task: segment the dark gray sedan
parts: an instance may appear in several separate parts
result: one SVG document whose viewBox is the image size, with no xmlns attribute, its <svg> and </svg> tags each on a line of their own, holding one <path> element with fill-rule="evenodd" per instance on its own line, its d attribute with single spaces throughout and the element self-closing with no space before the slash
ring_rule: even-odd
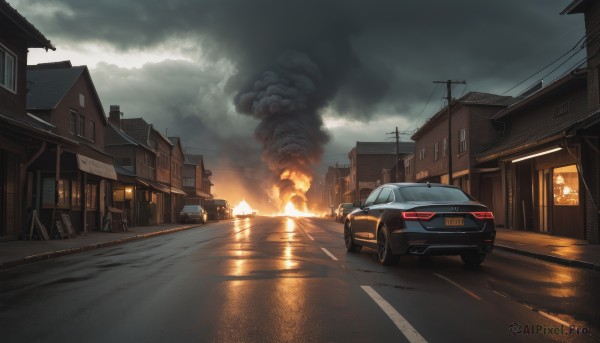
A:
<svg viewBox="0 0 600 343">
<path fill-rule="evenodd" d="M 195 222 L 205 224 L 207 221 L 207 212 L 199 205 L 185 205 L 179 214 L 179 223 L 191 222 Z"/>
<path fill-rule="evenodd" d="M 356 203 L 360 208 L 349 214 L 344 223 L 344 238 L 347 251 L 358 252 L 362 246 L 376 250 L 380 263 L 387 265 L 396 263 L 400 255 L 460 255 L 466 265 L 478 265 L 482 263 L 487 253 L 492 251 L 496 234 L 493 214 L 482 204 L 476 201 L 468 194 L 456 187 L 442 184 L 418 183 L 384 184 L 375 189 L 367 198 L 364 204 Z"/>
</svg>

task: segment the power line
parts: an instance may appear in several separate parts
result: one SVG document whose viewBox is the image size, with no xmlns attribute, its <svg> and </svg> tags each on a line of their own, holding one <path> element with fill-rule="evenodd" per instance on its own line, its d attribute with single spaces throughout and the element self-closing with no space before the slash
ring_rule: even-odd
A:
<svg viewBox="0 0 600 343">
<path fill-rule="evenodd" d="M 577 42 L 574 46 L 559 57 L 531 75 L 506 91 L 502 93 L 502 95 L 506 94 L 534 77 L 562 59 L 577 48 L 582 41 L 583 40 L 587 37 L 587 33 L 579 40 Z M 578 48 L 580 48 L 577 52 L 585 47 L 585 43 Z"/>
</svg>

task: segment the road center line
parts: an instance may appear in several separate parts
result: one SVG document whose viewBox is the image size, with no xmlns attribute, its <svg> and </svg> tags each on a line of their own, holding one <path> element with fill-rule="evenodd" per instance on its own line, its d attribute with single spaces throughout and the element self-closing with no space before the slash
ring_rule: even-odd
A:
<svg viewBox="0 0 600 343">
<path fill-rule="evenodd" d="M 536 311 L 543 316 L 558 323 L 567 327 L 569 327 L 572 325 L 556 317 L 542 311 L 538 311 L 540 310 Z"/>
<path fill-rule="evenodd" d="M 309 233 L 305 232 L 305 233 L 308 237 L 310 239 L 314 241 L 314 239 Z"/>
<path fill-rule="evenodd" d="M 433 273 L 433 274 L 446 281 L 463 291 L 472 297 L 480 301 L 481 301 L 481 298 L 471 291 L 463 287 L 457 283 L 439 274 L 435 273 Z"/>
<path fill-rule="evenodd" d="M 414 343 L 428 343 L 409 322 L 397 311 L 370 286 L 360 286 L 377 304 L 388 316 L 394 323 L 402 333 L 406 337 L 409 342 Z"/>
<path fill-rule="evenodd" d="M 338 259 L 325 248 L 321 248 L 326 254 L 334 260 L 337 261 Z"/>
</svg>

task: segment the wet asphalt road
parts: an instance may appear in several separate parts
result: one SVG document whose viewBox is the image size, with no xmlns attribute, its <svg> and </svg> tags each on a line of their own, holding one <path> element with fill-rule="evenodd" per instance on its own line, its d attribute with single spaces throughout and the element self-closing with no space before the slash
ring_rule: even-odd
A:
<svg viewBox="0 0 600 343">
<path fill-rule="evenodd" d="M 397 266 L 385 267 L 378 264 L 373 252 L 366 249 L 357 254 L 346 253 L 343 244 L 342 225 L 326 219 L 256 217 L 211 223 L 190 230 L 23 266 L 0 273 L 0 328 L 3 342 L 388 342 L 482 342 L 530 341 L 597 342 L 600 335 L 600 272 L 560 266 L 495 250 L 478 270 L 465 268 L 457 257 L 435 257 L 428 260 L 405 256 Z M 581 334 L 569 330 L 571 325 L 578 327 Z"/>
</svg>

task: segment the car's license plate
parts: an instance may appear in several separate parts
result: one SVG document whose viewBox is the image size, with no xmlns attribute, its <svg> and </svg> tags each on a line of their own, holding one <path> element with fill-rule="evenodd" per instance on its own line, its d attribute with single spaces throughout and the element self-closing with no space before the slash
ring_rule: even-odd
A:
<svg viewBox="0 0 600 343">
<path fill-rule="evenodd" d="M 448 226 L 463 226 L 464 224 L 464 218 L 462 217 L 445 217 L 445 225 Z"/>
</svg>

